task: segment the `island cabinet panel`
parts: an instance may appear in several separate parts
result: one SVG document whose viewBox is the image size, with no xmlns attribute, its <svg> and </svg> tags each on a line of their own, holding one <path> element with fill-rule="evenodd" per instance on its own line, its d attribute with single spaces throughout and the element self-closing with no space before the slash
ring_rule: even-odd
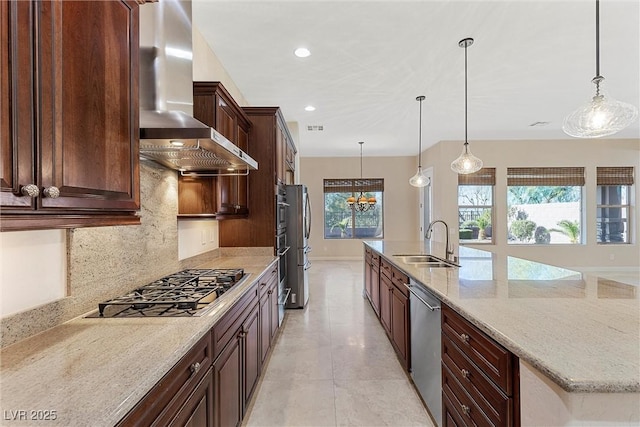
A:
<svg viewBox="0 0 640 427">
<path fill-rule="evenodd" d="M 202 386 L 206 389 L 208 385 L 203 386 L 199 383 L 204 380 L 207 385 L 206 377 L 211 374 L 209 369 L 212 362 L 212 353 L 211 336 L 207 333 L 152 389 L 130 412 L 118 425 L 123 426 L 145 426 L 154 425 L 161 426 L 170 424 L 178 416 L 182 417 L 187 413 L 181 413 L 181 409 L 186 405 L 191 405 L 195 402 L 190 397 L 195 393 L 199 395 L 202 391 L 200 398 L 206 398 L 209 391 L 203 391 Z"/>
<path fill-rule="evenodd" d="M 21 1 L 2 2 L 2 41 L 0 81 L 4 98 L 2 102 L 0 142 L 3 158 L 0 172 L 2 215 L 2 230 L 73 227 L 140 223 L 135 213 L 139 208 L 138 38 L 138 3 L 124 0 L 106 2 L 57 0 L 33 2 Z"/>
<path fill-rule="evenodd" d="M 520 426 L 519 410 L 519 363 L 518 358 L 473 325 L 445 304 L 442 304 L 442 368 L 443 412 L 446 425 Z"/>
<path fill-rule="evenodd" d="M 371 297 L 372 307 L 376 310 L 379 306 L 379 313 L 380 321 L 388 336 L 403 367 L 408 371 L 410 367 L 410 347 L 409 302 L 408 291 L 405 285 L 408 281 L 408 277 L 400 270 L 393 266 L 390 262 L 383 258 L 376 252 L 371 251 L 371 264 L 367 267 L 371 269 Z"/>
</svg>

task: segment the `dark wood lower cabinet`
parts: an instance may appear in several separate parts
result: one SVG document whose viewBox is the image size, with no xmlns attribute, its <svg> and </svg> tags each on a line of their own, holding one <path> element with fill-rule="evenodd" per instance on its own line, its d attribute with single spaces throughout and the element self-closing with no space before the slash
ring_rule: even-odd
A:
<svg viewBox="0 0 640 427">
<path fill-rule="evenodd" d="M 214 397 L 214 427 L 238 426 L 242 418 L 242 406 L 241 402 L 242 382 L 242 371 L 241 367 L 242 363 L 241 338 L 238 337 L 229 343 L 215 361 L 213 365 Z"/>
<path fill-rule="evenodd" d="M 153 388 L 117 425 L 120 426 L 179 426 L 202 427 L 232 427 L 240 425 L 258 382 L 264 361 L 278 330 L 277 270 L 272 265 L 264 277 L 264 290 L 260 291 L 261 278 L 244 294 L 214 326 Z"/>
<path fill-rule="evenodd" d="M 211 367 L 205 376 L 198 385 L 187 401 L 169 425 L 173 427 L 210 427 L 214 425 L 213 417 L 214 399 L 214 394 L 213 371 Z"/>
<path fill-rule="evenodd" d="M 394 288 L 391 293 L 391 305 L 392 323 L 391 321 L 392 331 L 391 336 L 393 345 L 401 360 L 405 369 L 408 369 L 408 361 L 409 357 L 408 348 L 409 338 L 408 333 L 409 303 L 408 298 L 398 290 Z"/>
<path fill-rule="evenodd" d="M 384 275 L 380 275 L 380 319 L 381 323 L 387 334 L 391 335 L 391 297 L 393 286 L 390 280 Z"/>
</svg>

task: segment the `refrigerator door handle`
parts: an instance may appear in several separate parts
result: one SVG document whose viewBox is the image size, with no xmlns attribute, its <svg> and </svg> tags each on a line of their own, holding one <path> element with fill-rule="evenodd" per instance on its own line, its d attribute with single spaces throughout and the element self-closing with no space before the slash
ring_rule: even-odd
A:
<svg viewBox="0 0 640 427">
<path fill-rule="evenodd" d="M 311 263 L 308 259 L 307 262 L 304 266 L 304 268 L 303 266 L 304 270 L 307 270 L 311 268 Z"/>
<path fill-rule="evenodd" d="M 309 246 L 308 246 L 304 249 L 304 253 L 308 253 L 312 251 L 312 248 Z"/>
</svg>

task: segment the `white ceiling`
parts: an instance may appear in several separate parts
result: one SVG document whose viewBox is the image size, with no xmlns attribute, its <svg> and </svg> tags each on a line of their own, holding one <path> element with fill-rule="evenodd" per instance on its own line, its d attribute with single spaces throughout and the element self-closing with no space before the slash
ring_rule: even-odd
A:
<svg viewBox="0 0 640 427">
<path fill-rule="evenodd" d="M 476 41 L 468 50 L 468 141 L 491 139 L 568 139 L 561 129 L 563 117 L 593 97 L 595 86 L 590 82 L 595 73 L 595 0 L 529 1 L 520 0 L 480 1 L 433 0 L 429 1 L 339 1 L 317 0 L 261 1 L 193 0 L 193 21 L 252 106 L 280 106 L 287 121 L 299 123 L 299 153 L 303 156 L 359 156 L 359 140 L 364 140 L 364 156 L 402 156 L 418 154 L 419 103 L 414 99 L 419 95 L 426 95 L 423 107 L 423 149 L 440 141 L 464 141 L 464 50 L 457 45 L 462 38 L 473 37 Z M 600 5 L 600 66 L 608 92 L 616 99 L 640 106 L 640 2 L 636 0 L 601 0 Z M 640 138 L 639 121 L 614 137 Z M 293 56 L 294 49 L 301 46 L 309 48 L 312 56 L 303 59 Z M 308 132 L 306 126 L 323 125 L 323 132 Z M 318 108 L 313 112 L 303 111 L 308 103 Z M 550 122 L 545 126 L 530 126 L 535 122 Z"/>
</svg>

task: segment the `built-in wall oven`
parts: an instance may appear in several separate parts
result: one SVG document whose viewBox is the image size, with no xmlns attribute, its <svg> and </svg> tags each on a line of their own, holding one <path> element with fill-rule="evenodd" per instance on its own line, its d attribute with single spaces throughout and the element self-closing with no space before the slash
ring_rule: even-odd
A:
<svg viewBox="0 0 640 427">
<path fill-rule="evenodd" d="M 275 253 L 278 258 L 279 265 L 278 272 L 279 272 L 278 293 L 279 323 L 281 324 L 284 318 L 285 310 L 285 306 L 289 297 L 291 290 L 286 288 L 287 266 L 287 253 L 290 248 L 287 243 L 286 222 L 287 224 L 287 207 L 289 206 L 286 202 L 286 190 L 284 186 L 280 185 L 276 195 L 276 225 L 275 248 Z"/>
</svg>

